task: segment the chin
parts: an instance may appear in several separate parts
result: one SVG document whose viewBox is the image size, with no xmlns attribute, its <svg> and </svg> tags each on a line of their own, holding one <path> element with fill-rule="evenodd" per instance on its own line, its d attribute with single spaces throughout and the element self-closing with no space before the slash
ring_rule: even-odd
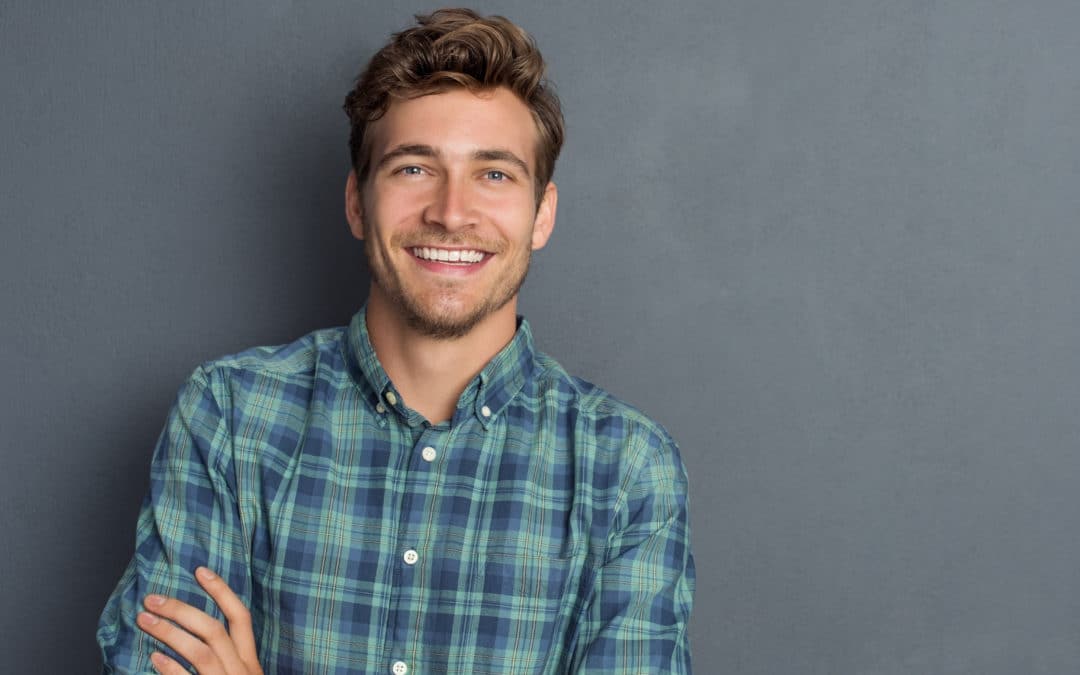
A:
<svg viewBox="0 0 1080 675">
<path fill-rule="evenodd" d="M 437 301 L 425 304 L 419 303 L 403 302 L 401 306 L 406 310 L 406 317 L 410 327 L 427 336 L 439 339 L 456 339 L 464 336 L 507 304 L 509 298 L 499 303 L 479 301 L 472 303 L 457 301 Z"/>
<path fill-rule="evenodd" d="M 465 336 L 485 317 L 481 316 L 448 316 L 444 315 L 436 316 L 416 314 L 412 314 L 407 317 L 407 322 L 412 329 L 425 336 L 437 339 L 457 339 Z"/>
</svg>

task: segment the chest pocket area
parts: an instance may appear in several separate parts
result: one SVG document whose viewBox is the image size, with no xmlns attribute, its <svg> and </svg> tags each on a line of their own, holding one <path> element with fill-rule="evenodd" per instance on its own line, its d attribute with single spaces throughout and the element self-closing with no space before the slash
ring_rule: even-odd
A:
<svg viewBox="0 0 1080 675">
<path fill-rule="evenodd" d="M 573 591 L 574 577 L 580 574 L 581 555 L 562 556 L 494 548 L 487 551 L 484 560 L 482 590 L 486 604 L 501 604 L 521 613 L 541 612 L 546 614 L 557 612 L 562 603 Z"/>
<path fill-rule="evenodd" d="M 560 555 L 556 550 L 550 556 L 540 552 L 497 546 L 488 547 L 484 555 L 481 580 L 478 586 L 482 593 L 482 603 L 478 624 L 481 646 L 491 648 L 492 663 L 483 663 L 485 655 L 481 650 L 478 672 L 484 672 L 486 667 L 492 672 L 547 673 L 546 663 L 557 661 L 567 641 L 572 618 L 576 613 L 585 560 L 585 554 Z M 508 671 L 505 660 L 508 649 L 515 657 L 514 668 Z"/>
</svg>

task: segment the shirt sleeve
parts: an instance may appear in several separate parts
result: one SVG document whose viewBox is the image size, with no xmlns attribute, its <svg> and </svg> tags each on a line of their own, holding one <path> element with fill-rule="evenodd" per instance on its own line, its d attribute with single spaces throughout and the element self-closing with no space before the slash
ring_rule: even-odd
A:
<svg viewBox="0 0 1080 675">
<path fill-rule="evenodd" d="M 681 675 L 692 673 L 687 629 L 695 583 L 694 563 L 690 547 L 687 476 L 675 445 L 669 438 L 656 451 L 628 492 L 617 517 L 620 522 L 609 542 L 607 555 L 597 573 L 592 594 L 579 629 L 578 648 L 571 671 L 580 675 L 618 672 L 630 675 L 668 673 Z"/>
<path fill-rule="evenodd" d="M 196 567 L 204 564 L 226 579 L 232 589 L 249 605 L 251 589 L 248 556 L 235 495 L 235 476 L 231 465 L 232 444 L 226 409 L 220 402 L 227 399 L 224 385 L 213 386 L 212 375 L 200 367 L 181 390 L 157 444 L 151 467 L 150 490 L 142 505 L 137 525 L 135 553 L 105 607 L 99 622 L 97 639 L 102 652 L 105 673 L 155 673 L 148 656 L 157 649 L 178 657 L 137 627 L 135 620 L 146 594 L 155 593 L 177 598 L 221 620 L 223 616 L 192 576 Z"/>
</svg>

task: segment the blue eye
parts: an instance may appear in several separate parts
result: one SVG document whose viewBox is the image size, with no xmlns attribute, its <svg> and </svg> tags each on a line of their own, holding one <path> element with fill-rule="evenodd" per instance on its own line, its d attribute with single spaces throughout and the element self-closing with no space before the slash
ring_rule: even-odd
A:
<svg viewBox="0 0 1080 675">
<path fill-rule="evenodd" d="M 504 172 L 497 170 L 488 170 L 487 175 L 488 179 L 499 182 L 506 180 L 509 178 Z"/>
<path fill-rule="evenodd" d="M 407 166 L 400 169 L 400 172 L 406 175 L 419 175 L 422 173 L 422 169 L 417 166 Z"/>
</svg>

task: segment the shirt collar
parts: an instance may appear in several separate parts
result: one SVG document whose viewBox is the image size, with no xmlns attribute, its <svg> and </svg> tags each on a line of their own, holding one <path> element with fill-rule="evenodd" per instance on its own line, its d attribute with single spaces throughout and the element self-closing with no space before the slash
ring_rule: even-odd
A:
<svg viewBox="0 0 1080 675">
<path fill-rule="evenodd" d="M 495 355 L 465 389 L 459 398 L 452 422 L 456 423 L 465 415 L 474 415 L 485 429 L 498 418 L 508 404 L 523 387 L 535 369 L 534 345 L 530 327 L 523 317 L 517 316 L 517 327 L 513 339 Z M 420 414 L 406 406 L 378 359 L 372 346 L 366 324 L 366 304 L 352 319 L 348 328 L 346 356 L 352 378 L 363 394 L 368 405 L 381 415 L 394 411 L 410 426 L 417 426 L 426 421 Z"/>
</svg>

